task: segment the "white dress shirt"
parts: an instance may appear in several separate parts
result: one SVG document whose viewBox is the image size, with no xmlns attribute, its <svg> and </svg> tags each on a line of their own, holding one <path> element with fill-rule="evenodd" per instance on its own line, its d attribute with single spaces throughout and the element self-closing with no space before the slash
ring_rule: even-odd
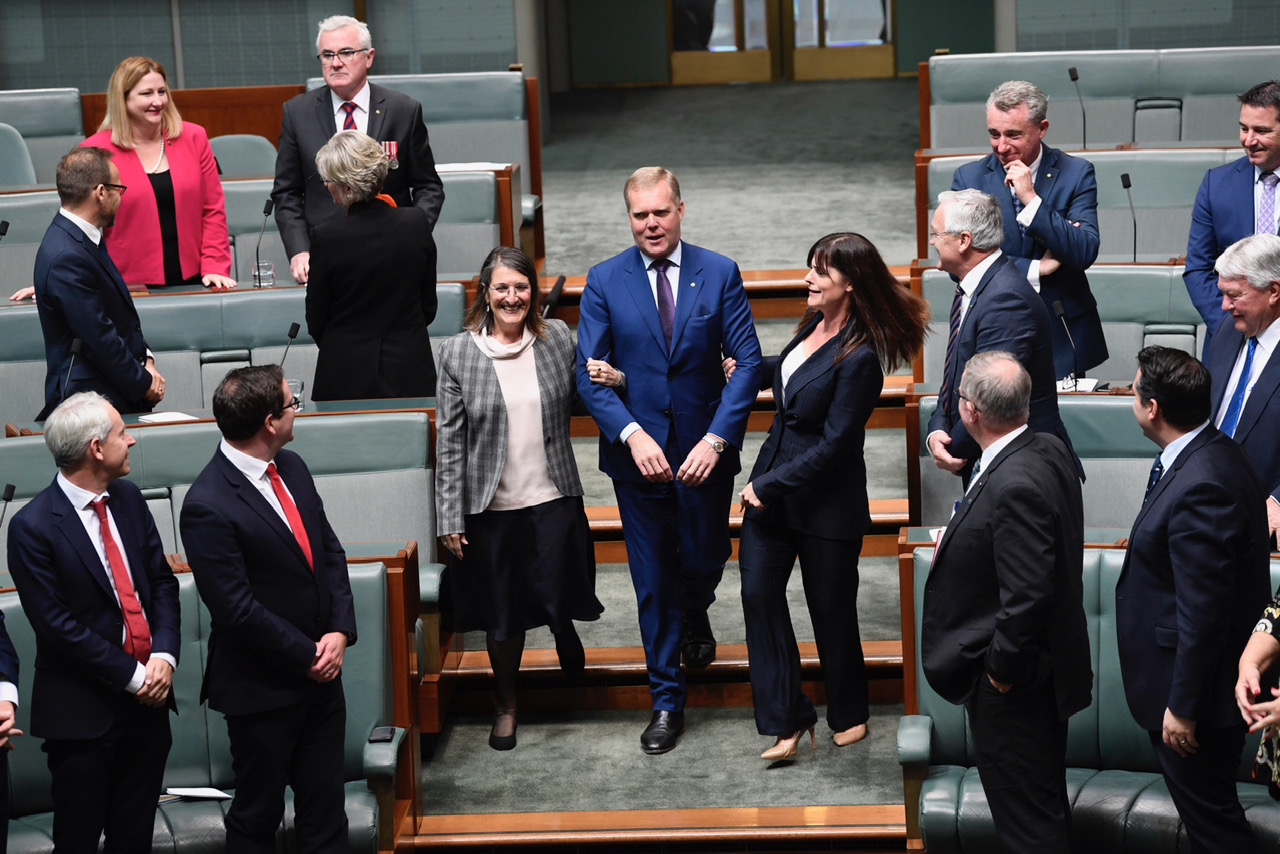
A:
<svg viewBox="0 0 1280 854">
<path fill-rule="evenodd" d="M 232 464 L 247 478 L 250 483 L 269 504 L 283 523 L 292 531 L 292 528 L 276 495 L 267 472 L 269 462 L 251 456 L 231 446 L 226 440 L 222 438 L 219 448 Z M 282 477 L 281 482 L 289 499 L 295 500 Z"/>
<path fill-rule="evenodd" d="M 77 226 L 90 240 L 96 246 L 100 246 L 102 239 L 102 232 L 99 228 L 73 213 L 64 208 L 60 208 L 59 213 Z"/>
<path fill-rule="evenodd" d="M 1280 342 L 1280 322 L 1273 321 L 1257 336 L 1257 342 L 1241 410 L 1247 403 L 1253 388 Z M 1220 406 L 1213 419 L 1216 427 L 1221 425 L 1236 389 L 1248 351 L 1248 339 L 1241 346 L 1226 386 Z M 1245 283 L 1244 287 L 1251 287 Z"/>
<path fill-rule="evenodd" d="M 59 472 L 55 480 L 74 508 L 95 550 L 117 604 L 120 602 L 114 576 L 107 556 L 98 515 L 90 504 L 101 498 L 106 500 L 105 506 L 109 530 L 118 547 L 125 570 L 136 592 L 135 576 L 130 565 L 126 548 L 111 510 L 109 493 L 95 494 L 76 485 Z M 135 693 L 143 687 L 145 676 L 145 667 L 138 663 L 133 677 L 125 688 L 130 693 Z M 161 652 L 153 652 L 150 657 L 162 659 L 176 669 L 177 662 L 172 654 Z M 120 642 L 123 646 L 126 636 L 126 630 L 122 625 Z M 141 613 L 143 620 L 149 624 L 145 610 Z"/>
<path fill-rule="evenodd" d="M 1042 201 L 1038 193 L 1030 203 L 1024 206 L 1022 211 L 1016 216 L 1016 221 L 1025 228 L 1030 227 Z M 1030 261 L 1027 277 L 1029 283 L 1036 292 L 1040 292 L 1040 259 Z M 1033 188 L 1043 158 L 1044 148 L 1041 144 L 1036 158 L 1029 167 Z M 1009 189 L 1012 196 L 1016 198 L 1016 194 L 1011 186 Z"/>
<path fill-rule="evenodd" d="M 368 133 L 369 117 L 369 109 L 371 98 L 368 80 L 355 96 L 348 100 L 356 106 L 353 116 L 356 125 L 356 129 L 363 133 Z M 335 120 L 335 126 L 338 131 L 342 130 L 346 117 L 346 111 L 342 109 L 342 105 L 346 102 L 330 89 L 332 107 Z M 357 61 L 363 54 L 352 59 Z"/>
<path fill-rule="evenodd" d="M 1209 422 L 1207 421 L 1172 441 L 1161 450 L 1160 461 L 1162 467 L 1161 479 L 1169 472 L 1173 464 L 1184 448 L 1207 427 Z"/>
</svg>

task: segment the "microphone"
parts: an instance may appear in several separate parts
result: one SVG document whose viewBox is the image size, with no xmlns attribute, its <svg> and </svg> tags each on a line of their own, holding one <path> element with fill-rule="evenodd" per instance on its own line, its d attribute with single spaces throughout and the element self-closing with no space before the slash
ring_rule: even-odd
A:
<svg viewBox="0 0 1280 854">
<path fill-rule="evenodd" d="M 2 497 L 3 504 L 0 508 L 0 525 L 2 525 L 9 505 L 15 494 L 15 486 L 12 484 L 5 484 Z"/>
<path fill-rule="evenodd" d="M 287 333 L 288 342 L 280 363 L 281 368 L 282 368 L 290 347 L 293 341 L 296 337 L 300 329 L 300 325 L 296 322 L 292 322 Z"/>
<path fill-rule="evenodd" d="M 0 238 L 2 238 L 6 235 L 9 228 L 9 222 L 6 220 L 0 220 Z"/>
<path fill-rule="evenodd" d="M 1131 191 L 1131 182 L 1129 173 L 1122 173 L 1120 176 L 1121 183 L 1127 194 L 1133 228 L 1133 263 L 1137 264 L 1137 227 L 1136 214 L 1133 203 Z"/>
<path fill-rule="evenodd" d="M 1068 73 L 1071 80 L 1075 86 L 1081 111 L 1082 119 L 1082 140 L 1081 149 L 1087 148 L 1086 137 L 1086 118 L 1085 107 L 1078 82 L 1079 76 L 1076 66 L 1068 67 Z"/>
<path fill-rule="evenodd" d="M 1076 390 L 1078 385 L 1078 353 L 1069 329 L 1066 318 L 1066 313 L 1061 300 L 1055 300 L 1052 305 L 1052 309 L 1060 321 L 1068 338 L 1073 354 L 1072 391 Z"/>
<path fill-rule="evenodd" d="M 64 400 L 68 396 L 67 392 L 69 389 L 70 377 L 76 356 L 81 352 L 83 344 L 81 339 L 75 337 L 70 344 L 71 356 L 63 389 L 64 393 Z"/>
<path fill-rule="evenodd" d="M 261 270 L 260 248 L 268 218 L 271 214 L 274 206 L 274 200 L 269 197 L 266 202 L 263 211 L 264 218 L 257 243 L 255 247 L 255 270 Z M 260 287 L 259 281 L 254 282 L 255 287 Z"/>
</svg>

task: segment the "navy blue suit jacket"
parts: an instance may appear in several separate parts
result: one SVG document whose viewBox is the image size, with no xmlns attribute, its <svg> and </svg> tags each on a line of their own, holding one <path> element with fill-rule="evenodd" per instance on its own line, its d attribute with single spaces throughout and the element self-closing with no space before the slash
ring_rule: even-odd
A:
<svg viewBox="0 0 1280 854">
<path fill-rule="evenodd" d="M 1100 244 L 1097 211 L 1097 187 L 1094 168 L 1090 162 L 1042 144 L 1043 154 L 1034 185 L 1042 203 L 1025 235 L 1019 229 L 1010 191 L 1004 184 L 1006 172 L 994 154 L 960 167 L 954 174 L 951 189 L 979 189 L 1000 201 L 1005 237 L 1001 249 L 1026 277 L 1032 260 L 1041 259 L 1047 249 L 1062 263 L 1058 271 L 1040 279 L 1040 297 L 1050 311 L 1054 302 L 1061 300 L 1076 349 L 1074 353 L 1060 320 L 1054 318 L 1051 327 L 1056 378 L 1075 372 L 1080 375 L 1106 360 L 1108 353 L 1101 322 L 1085 271 L 1096 260 Z"/>
<path fill-rule="evenodd" d="M 1091 659 L 1082 588 L 1083 515 L 1081 489 L 1069 450 L 1054 437 L 1027 431 L 1014 438 L 980 473 L 946 527 L 926 582 L 922 616 L 921 661 L 928 683 L 948 702 L 964 704 L 986 672 L 1017 689 L 1052 681 L 1060 720 L 1090 704 L 1092 684 Z"/>
<path fill-rule="evenodd" d="M 709 432 L 721 437 L 728 445 L 712 474 L 716 478 L 735 475 L 740 469 L 739 450 L 745 434 L 747 418 L 759 388 L 761 354 L 745 290 L 736 262 L 712 252 L 683 242 L 671 348 L 668 352 L 642 254 L 634 246 L 591 269 L 580 302 L 577 359 L 577 389 L 600 429 L 600 466 L 612 479 L 638 483 L 646 482 L 633 460 L 629 447 L 617 439 L 624 426 L 635 420 L 665 451 L 675 450 L 677 458 L 667 460 L 674 474 L 695 444 Z M 604 359 L 627 375 L 626 389 L 616 389 L 590 382 L 585 363 L 588 358 Z M 738 367 L 727 385 L 720 364 L 724 356 L 734 357 Z"/>
<path fill-rule="evenodd" d="M 310 250 L 312 230 L 320 223 L 343 213 L 323 185 L 315 164 L 315 154 L 337 131 L 330 88 L 324 86 L 294 97 L 284 104 L 272 196 L 278 230 L 289 256 Z M 367 134 L 377 141 L 395 144 L 399 168 L 388 172 L 382 192 L 393 197 L 398 207 L 418 206 L 426 215 L 426 229 L 429 234 L 438 220 L 444 199 L 443 185 L 437 172 L 419 102 L 403 93 L 370 83 L 370 111 Z"/>
<path fill-rule="evenodd" d="M 308 468 L 297 454 L 282 449 L 275 458 L 277 469 L 295 502 L 308 536 L 314 560 L 314 573 L 288 525 L 240 471 L 218 450 L 193 484 L 181 509 L 180 526 L 184 547 L 200 595 L 212 618 L 202 696 L 213 709 L 231 715 L 269 711 L 309 699 L 314 683 L 307 676 L 319 639 L 328 632 L 344 632 L 354 644 L 356 629 L 352 596 L 344 552 L 329 524 Z"/>
<path fill-rule="evenodd" d="M 1147 731 L 1160 732 L 1165 709 L 1206 726 L 1219 727 L 1242 723 L 1234 698 L 1238 659 L 1260 612 L 1270 599 L 1268 531 L 1263 491 L 1242 449 L 1210 424 L 1179 454 L 1144 503 L 1133 525 L 1123 568 L 1116 589 L 1116 615 L 1118 648 L 1128 705 L 1137 723 Z"/>
<path fill-rule="evenodd" d="M 42 420 L 57 404 L 74 392 L 90 390 L 103 394 L 122 413 L 149 411 L 152 405 L 144 399 L 152 378 L 145 368 L 147 346 L 133 300 L 115 265 L 74 222 L 56 213 L 37 252 L 34 269 L 34 282 L 46 353 L 45 407 L 36 420 Z M 82 340 L 82 349 L 71 368 L 71 343 L 75 338 Z M 66 385 L 70 366 L 70 385 Z"/>
<path fill-rule="evenodd" d="M 766 359 L 766 378 L 774 392 L 777 410 L 750 477 L 753 490 L 766 507 L 762 510 L 748 507 L 745 517 L 828 539 L 859 539 L 870 527 L 864 455 L 865 425 L 879 399 L 884 377 L 876 350 L 864 344 L 837 362 L 838 334 L 813 352 L 792 374 L 784 394 L 779 365 L 822 319 L 818 312 L 776 359 Z"/>
<path fill-rule="evenodd" d="M 1010 351 L 1027 370 L 1032 380 L 1029 421 L 1032 430 L 1057 436 L 1071 452 L 1082 480 L 1084 476 L 1083 468 L 1073 449 L 1058 409 L 1053 349 L 1048 331 L 1053 322 L 1048 311 L 1012 260 L 1002 256 L 993 263 L 974 290 L 957 339 L 956 354 L 950 375 L 943 377 L 943 384 L 951 387 L 952 411 L 944 414 L 939 406 L 930 419 L 928 431 L 945 430 L 952 439 L 947 451 L 953 456 L 973 461 L 981 455 L 981 449 L 965 428 L 958 414 L 958 388 L 967 361 L 977 353 L 995 350 Z"/>
<path fill-rule="evenodd" d="M 1264 490 L 1280 499 L 1280 356 L 1273 355 L 1263 369 L 1242 410 L 1233 437 L 1244 449 Z M 1235 362 L 1245 342 L 1244 336 L 1235 329 L 1233 318 L 1227 315 L 1206 345 L 1204 361 L 1210 372 L 1212 381 L 1212 412 L 1215 417 L 1223 401 Z"/>
<path fill-rule="evenodd" d="M 125 704 L 139 702 L 124 690 L 135 674 L 137 662 L 122 646 L 123 618 L 107 572 L 75 510 L 56 480 L 16 513 L 9 528 L 8 565 L 37 641 L 31 712 L 31 734 L 41 738 L 86 739 L 106 734 Z M 123 479 L 110 484 L 108 505 L 117 526 L 137 597 L 147 618 L 153 650 L 179 658 L 181 640 L 178 583 L 168 565 L 154 520 L 138 487 Z M 169 708 L 177 709 L 170 692 Z"/>
<path fill-rule="evenodd" d="M 1254 203 L 1255 167 L 1243 156 L 1233 162 L 1208 170 L 1197 192 L 1191 220 L 1183 277 L 1188 294 L 1207 326 L 1207 334 L 1204 351 L 1207 357 L 1210 340 L 1226 315 L 1222 309 L 1217 276 L 1214 267 L 1218 258 L 1230 245 L 1254 233 L 1255 220 Z"/>
</svg>

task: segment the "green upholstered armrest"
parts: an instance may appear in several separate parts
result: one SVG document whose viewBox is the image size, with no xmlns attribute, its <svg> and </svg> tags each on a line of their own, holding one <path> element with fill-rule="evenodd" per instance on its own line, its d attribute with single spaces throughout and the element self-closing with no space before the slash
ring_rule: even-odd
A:
<svg viewBox="0 0 1280 854">
<path fill-rule="evenodd" d="M 384 794 L 393 792 L 400 748 L 409 731 L 405 728 L 393 727 L 394 735 L 389 742 L 366 743 L 363 748 L 363 766 L 369 790 L 377 794 Z"/>
<path fill-rule="evenodd" d="M 423 610 L 427 612 L 438 611 L 440 586 L 445 567 L 438 563 L 422 563 L 419 569 L 420 599 Z"/>
<path fill-rule="evenodd" d="M 931 717 L 922 715 L 910 715 L 900 718 L 897 739 L 897 752 L 900 765 L 925 764 L 929 762 L 933 721 Z"/>
</svg>

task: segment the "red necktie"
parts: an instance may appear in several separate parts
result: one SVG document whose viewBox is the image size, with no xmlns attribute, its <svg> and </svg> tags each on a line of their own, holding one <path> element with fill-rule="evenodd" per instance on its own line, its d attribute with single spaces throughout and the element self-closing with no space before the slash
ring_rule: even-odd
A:
<svg viewBox="0 0 1280 854">
<path fill-rule="evenodd" d="M 268 463 L 267 472 L 274 492 L 281 505 L 289 525 L 310 566 L 314 569 L 314 563 L 309 539 L 296 506 L 286 490 L 274 463 Z"/>
<path fill-rule="evenodd" d="M 104 499 L 99 499 L 90 503 L 98 517 L 105 551 L 114 581 L 124 620 L 125 632 L 124 649 L 145 665 L 149 660 L 151 649 L 151 636 L 122 555 L 110 529 Z"/>
<path fill-rule="evenodd" d="M 346 113 L 343 123 L 343 130 L 353 130 L 358 128 L 354 119 L 354 112 L 356 108 L 355 104 L 351 102 L 345 102 L 341 105 L 341 109 Z"/>
</svg>

